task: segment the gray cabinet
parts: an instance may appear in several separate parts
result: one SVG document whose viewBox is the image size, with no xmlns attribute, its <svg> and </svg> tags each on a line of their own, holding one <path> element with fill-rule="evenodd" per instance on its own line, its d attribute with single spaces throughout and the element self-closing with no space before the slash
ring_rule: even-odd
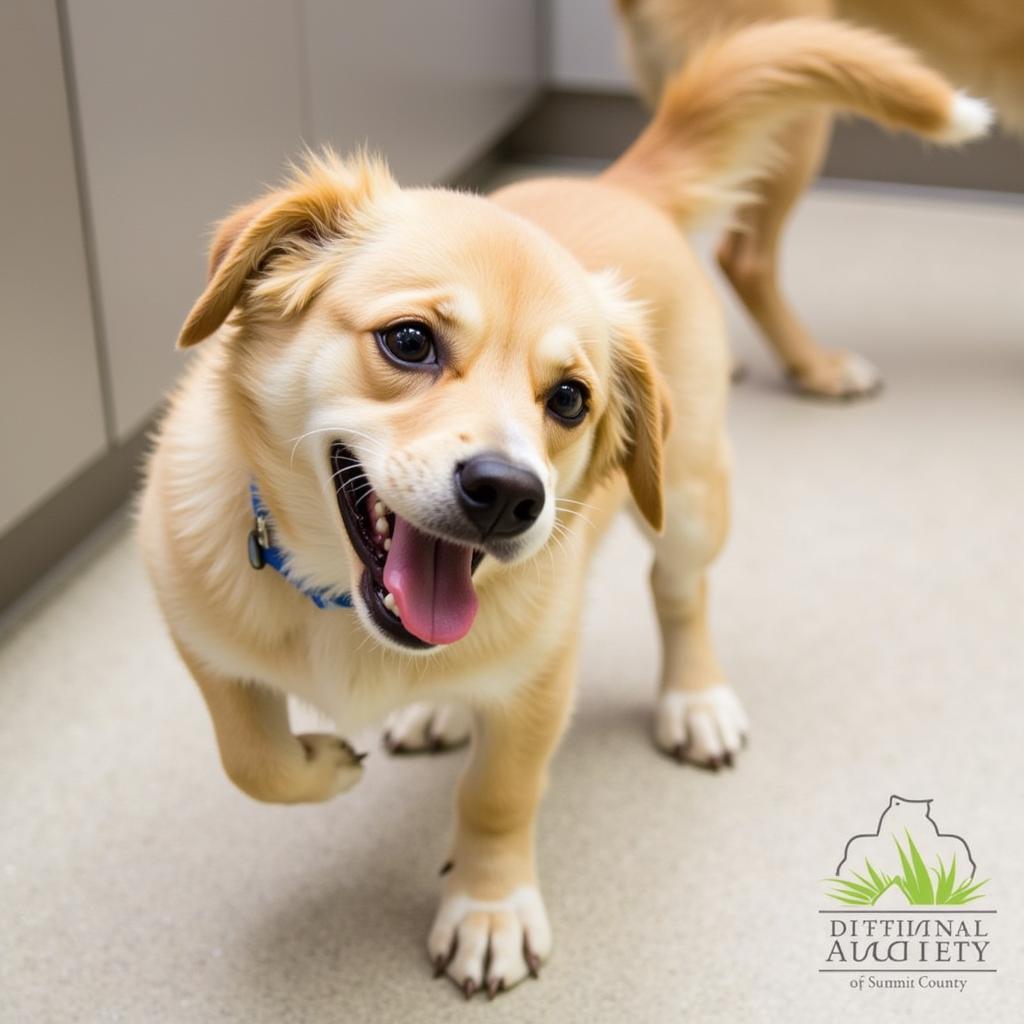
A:
<svg viewBox="0 0 1024 1024">
<path fill-rule="evenodd" d="M 559 88 L 573 90 L 632 93 L 634 88 L 625 57 L 625 49 L 617 24 L 612 0 L 550 0 L 546 73 L 550 81 Z"/>
<path fill-rule="evenodd" d="M 372 3 L 339 3 L 335 0 L 305 0 L 303 5 L 310 81 L 311 129 L 315 140 L 346 150 L 364 143 L 384 154 L 403 184 L 428 184 L 451 176 L 479 156 L 507 129 L 533 95 L 540 81 L 539 12 L 534 0 L 433 0 L 429 3 L 389 0 Z"/>
<path fill-rule="evenodd" d="M 173 348 L 177 332 L 204 282 L 206 245 L 213 222 L 279 176 L 286 159 L 298 150 L 302 134 L 299 23 L 294 4 L 271 0 L 67 0 L 68 12 L 102 309 L 109 356 L 114 427 L 121 440 L 134 432 L 151 414 L 183 365 L 183 356 Z"/>
<path fill-rule="evenodd" d="M 4 239 L 0 251 L 0 319 L 2 367 L 0 374 L 0 533 L 106 448 L 104 423 L 58 25 L 55 6 L 35 0 L 4 0 L 0 5 L 0 218 Z"/>
</svg>

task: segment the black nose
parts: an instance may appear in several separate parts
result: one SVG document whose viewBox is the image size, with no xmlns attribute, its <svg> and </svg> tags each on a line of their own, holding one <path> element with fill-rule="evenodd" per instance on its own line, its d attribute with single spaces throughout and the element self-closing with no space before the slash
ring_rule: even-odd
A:
<svg viewBox="0 0 1024 1024">
<path fill-rule="evenodd" d="M 456 493 L 466 515 L 479 530 L 483 539 L 492 536 L 508 537 L 517 535 L 528 529 L 540 515 L 545 503 L 545 491 L 542 481 L 533 471 L 510 462 L 499 454 L 483 453 L 458 465 L 455 472 Z"/>
</svg>

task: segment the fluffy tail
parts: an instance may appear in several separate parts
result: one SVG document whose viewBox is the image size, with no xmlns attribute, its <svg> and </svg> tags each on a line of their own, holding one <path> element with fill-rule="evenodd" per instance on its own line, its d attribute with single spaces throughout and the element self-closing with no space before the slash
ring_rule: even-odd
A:
<svg viewBox="0 0 1024 1024">
<path fill-rule="evenodd" d="M 985 102 L 954 91 L 940 75 L 921 64 L 912 53 L 882 34 L 833 20 L 801 18 L 758 24 L 715 39 L 698 52 L 666 86 L 652 122 L 624 155 L 604 173 L 605 179 L 642 194 L 686 225 L 704 215 L 744 200 L 742 186 L 767 168 L 775 154 L 772 138 L 787 120 L 815 106 L 828 105 L 865 116 L 891 128 L 907 129 L 941 144 L 956 144 L 985 134 L 992 121 L 992 111 Z"/>
</svg>

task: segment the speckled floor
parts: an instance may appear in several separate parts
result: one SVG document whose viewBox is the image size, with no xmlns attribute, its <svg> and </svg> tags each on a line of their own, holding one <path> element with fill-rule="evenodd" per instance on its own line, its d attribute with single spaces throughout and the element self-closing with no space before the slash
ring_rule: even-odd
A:
<svg viewBox="0 0 1024 1024">
<path fill-rule="evenodd" d="M 786 277 L 805 317 L 833 344 L 860 349 L 884 368 L 890 387 L 879 401 L 839 408 L 790 398 L 739 318 L 736 345 L 752 364 L 752 376 L 735 390 L 732 419 L 737 465 L 733 538 L 713 577 L 714 632 L 725 664 L 753 719 L 753 742 L 735 770 L 715 777 L 656 756 L 646 734 L 656 668 L 654 625 L 645 589 L 646 557 L 631 527 L 621 522 L 602 550 L 591 586 L 578 714 L 557 761 L 540 828 L 540 861 L 557 947 L 541 977 L 492 1003 L 464 1004 L 450 983 L 431 980 L 424 948 L 462 755 L 390 761 L 374 743 L 365 783 L 331 805 L 283 809 L 259 806 L 234 791 L 220 772 L 205 711 L 164 635 L 128 534 L 117 528 L 42 605 L 7 627 L 0 649 L 0 1020 L 14 1024 L 57 1021 L 195 1022 L 539 1020 L 574 1022 L 1019 1021 L 1024 955 L 1022 692 L 1024 685 L 1024 205 L 830 189 L 811 196 L 793 226 Z M 932 798 L 935 820 L 969 838 L 992 910 L 990 962 L 1000 973 L 969 975 L 965 991 L 853 991 L 847 976 L 819 974 L 829 942 L 822 926 L 823 886 L 851 833 L 870 830 L 891 793 Z"/>
</svg>

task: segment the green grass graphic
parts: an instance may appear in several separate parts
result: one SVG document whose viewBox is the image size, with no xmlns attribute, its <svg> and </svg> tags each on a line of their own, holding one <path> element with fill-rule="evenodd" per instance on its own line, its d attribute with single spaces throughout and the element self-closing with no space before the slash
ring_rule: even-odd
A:
<svg viewBox="0 0 1024 1024">
<path fill-rule="evenodd" d="M 866 875 L 852 872 L 857 881 L 835 877 L 825 880 L 834 889 L 826 895 L 844 904 L 865 906 L 872 905 L 895 884 L 910 905 L 962 905 L 982 898 L 978 891 L 987 883 L 988 879 L 975 883 L 969 878 L 957 882 L 956 873 L 957 869 L 955 856 L 947 870 L 941 858 L 937 858 L 938 867 L 928 869 L 908 830 L 906 834 L 907 849 L 894 837 L 901 864 L 902 874 L 892 877 L 876 870 L 869 860 L 865 860 Z"/>
<path fill-rule="evenodd" d="M 827 894 L 841 903 L 853 905 L 873 905 L 897 880 L 877 871 L 868 859 L 865 859 L 865 867 L 868 877 L 852 871 L 858 882 L 836 877 L 825 880 L 829 884 L 835 886 L 836 890 Z"/>
</svg>

